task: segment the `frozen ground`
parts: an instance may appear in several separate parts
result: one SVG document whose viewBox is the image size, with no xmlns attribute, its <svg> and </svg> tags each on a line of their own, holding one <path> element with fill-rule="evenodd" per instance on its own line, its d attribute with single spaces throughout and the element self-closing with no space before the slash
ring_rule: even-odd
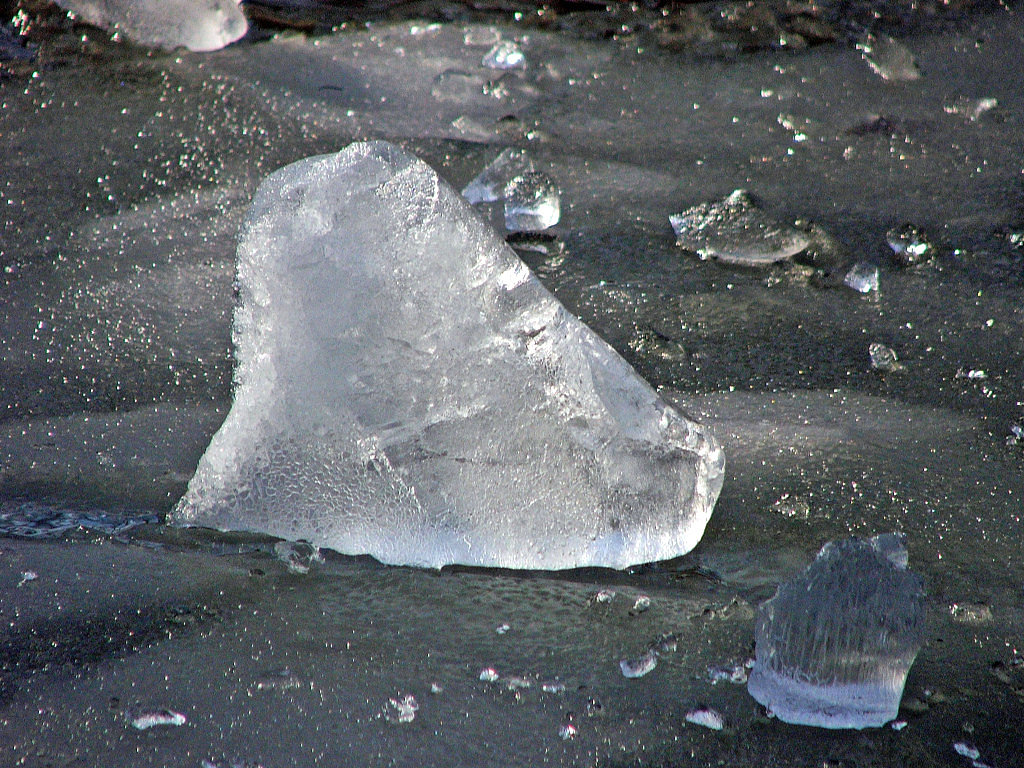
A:
<svg viewBox="0 0 1024 768">
<path fill-rule="evenodd" d="M 1024 26 L 1015 12 L 963 18 L 901 39 L 920 64 L 919 80 L 887 83 L 846 43 L 727 57 L 668 52 L 635 37 L 595 42 L 511 26 L 393 23 L 312 39 L 292 34 L 203 56 L 103 47 L 13 69 L 0 80 L 0 210 L 0 491 L 7 511 L 26 501 L 121 515 L 170 509 L 229 404 L 233 253 L 236 228 L 259 178 L 287 162 L 373 136 L 399 141 L 460 188 L 507 145 L 522 146 L 562 190 L 562 214 L 547 255 L 523 251 L 542 281 L 671 400 L 712 427 L 728 455 L 725 487 L 703 541 L 688 558 L 625 572 L 514 573 L 459 569 L 427 572 L 330 555 L 305 575 L 290 573 L 265 540 L 143 527 L 111 537 L 91 532 L 41 540 L 0 538 L 0 763 L 18 765 L 354 765 L 970 765 L 953 744 L 973 745 L 989 766 L 1020 764 L 1024 715 L 1024 568 L 1021 551 L 1024 446 L 1011 438 L 1024 422 L 1024 218 L 1021 211 L 1024 103 L 1018 73 Z M 832 538 L 906 531 L 912 569 L 926 578 L 929 614 L 925 644 L 910 672 L 899 731 L 827 732 L 768 720 L 742 686 L 710 681 L 707 667 L 741 664 L 751 656 L 755 608 Z M 778 219 L 812 219 L 838 237 L 849 257 L 880 265 L 880 291 L 864 296 L 840 286 L 843 270 L 787 265 L 753 271 L 703 262 L 677 248 L 668 216 L 745 187 Z M 930 264 L 901 270 L 886 251 L 885 231 L 907 221 L 926 229 L 939 251 Z M 496 39 L 520 41 L 527 67 L 506 73 L 481 66 Z M 635 680 L 623 678 L 618 661 L 641 657 L 653 642 L 665 646 L 653 671 Z M 131 719 L 153 707 L 182 713 L 186 724 L 137 730 Z M 699 705 L 723 712 L 730 728 L 718 733 L 683 721 Z M 904 371 L 873 371 L 867 350 L 876 341 L 894 349 Z M 419 704 L 411 723 L 391 720 L 408 693 Z M 977 113 L 978 99 L 997 99 L 997 107 Z M 478 679 L 491 666 L 498 682 Z"/>
</svg>

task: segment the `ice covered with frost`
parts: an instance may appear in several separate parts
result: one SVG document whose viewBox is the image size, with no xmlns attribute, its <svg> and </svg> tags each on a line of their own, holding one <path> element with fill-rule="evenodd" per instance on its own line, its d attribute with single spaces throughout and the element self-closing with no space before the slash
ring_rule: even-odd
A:
<svg viewBox="0 0 1024 768">
<path fill-rule="evenodd" d="M 234 402 L 171 518 L 176 524 L 259 531 L 352 554 L 365 553 L 389 563 L 441 566 L 449 563 L 553 569 L 592 565 L 616 567 L 677 556 L 693 548 L 701 537 L 722 484 L 723 454 L 711 434 L 664 403 L 624 360 L 558 302 L 463 198 L 417 158 L 385 142 L 356 143 L 337 154 L 310 158 L 281 169 L 262 183 L 240 234 L 237 263 L 240 296 L 233 327 L 236 359 Z"/>
<path fill-rule="evenodd" d="M 907 570 L 908 559 L 902 535 L 884 534 L 867 540 L 853 539 L 827 543 L 810 566 L 794 580 L 780 586 L 775 596 L 760 606 L 755 633 L 756 661 L 748 681 L 748 692 L 784 722 L 832 728 L 854 728 L 879 727 L 896 718 L 907 674 L 924 639 L 924 590 L 921 578 Z"/>
<path fill-rule="evenodd" d="M 56 0 L 57 4 L 86 22 L 102 28 L 117 31 L 138 44 L 167 49 L 183 47 L 193 51 L 210 51 L 220 49 L 242 37 L 247 31 L 249 25 L 236 0 Z"/>
</svg>

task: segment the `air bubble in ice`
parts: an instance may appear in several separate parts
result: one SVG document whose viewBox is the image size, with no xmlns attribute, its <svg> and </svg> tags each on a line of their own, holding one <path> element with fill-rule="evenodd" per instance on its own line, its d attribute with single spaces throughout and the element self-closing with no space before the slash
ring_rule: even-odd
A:
<svg viewBox="0 0 1024 768">
<path fill-rule="evenodd" d="M 775 220 L 758 208 L 746 190 L 738 189 L 723 199 L 700 204 L 670 217 L 670 222 L 677 237 L 677 245 L 705 259 L 714 258 L 726 263 L 744 265 L 764 265 L 788 259 L 804 250 L 811 243 L 807 234 Z"/>
<path fill-rule="evenodd" d="M 893 253 L 898 264 L 905 267 L 920 264 L 930 259 L 934 254 L 934 248 L 923 231 L 917 226 L 910 224 L 904 224 L 890 229 L 886 233 L 886 241 Z"/>
<path fill-rule="evenodd" d="M 858 262 L 849 270 L 844 279 L 844 284 L 852 289 L 861 293 L 869 293 L 873 291 L 877 291 L 879 286 L 879 270 L 877 266 L 868 262 Z"/>
<path fill-rule="evenodd" d="M 513 148 L 506 148 L 491 163 L 463 188 L 462 195 L 472 204 L 495 202 L 503 199 L 506 188 L 513 179 L 526 173 L 534 171 L 533 161 L 524 150 Z"/>
<path fill-rule="evenodd" d="M 168 709 L 161 708 L 142 711 L 132 716 L 130 722 L 133 727 L 139 730 L 146 730 L 156 727 L 176 727 L 185 725 L 187 720 L 184 714 Z"/>
<path fill-rule="evenodd" d="M 869 358 L 873 369 L 884 372 L 895 372 L 903 370 L 904 366 L 900 363 L 894 350 L 887 346 L 879 342 L 874 342 L 869 345 Z"/>
<path fill-rule="evenodd" d="M 504 212 L 505 226 L 509 231 L 520 232 L 535 232 L 550 228 L 558 223 L 560 216 L 560 200 L 558 188 L 553 180 L 545 174 L 535 171 L 525 173 L 512 179 L 507 186 L 504 193 Z"/>
<path fill-rule="evenodd" d="M 748 681 L 748 692 L 784 722 L 833 728 L 880 727 L 896 717 L 907 674 L 924 639 L 924 593 L 922 579 L 906 569 L 906 550 L 901 536 L 889 533 L 866 540 L 852 539 L 827 543 L 804 573 L 779 587 L 775 596 L 760 606 L 755 633 L 756 661 Z"/>
<path fill-rule="evenodd" d="M 57 4 L 90 24 L 110 30 L 115 30 L 138 44 L 168 49 L 184 47 L 197 52 L 218 50 L 242 37 L 248 31 L 248 24 L 237 0 L 57 0 Z"/>
<path fill-rule="evenodd" d="M 657 665 L 658 656 L 656 652 L 652 649 L 636 659 L 624 659 L 620 660 L 619 664 L 621 672 L 626 678 L 636 678 L 643 677 L 654 669 Z"/>
<path fill-rule="evenodd" d="M 482 65 L 488 68 L 506 70 L 525 67 L 525 57 L 519 45 L 512 41 L 503 41 L 494 45 L 483 58 Z"/>
<path fill-rule="evenodd" d="M 714 709 L 707 707 L 702 707 L 687 711 L 684 716 L 686 722 L 719 731 L 725 728 L 725 719 L 723 715 Z"/>
</svg>

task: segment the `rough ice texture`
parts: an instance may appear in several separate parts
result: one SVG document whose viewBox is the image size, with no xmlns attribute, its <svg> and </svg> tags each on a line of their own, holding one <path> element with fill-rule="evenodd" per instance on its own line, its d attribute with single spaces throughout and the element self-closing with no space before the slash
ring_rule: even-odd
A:
<svg viewBox="0 0 1024 768">
<path fill-rule="evenodd" d="M 748 681 L 748 692 L 784 722 L 833 728 L 879 727 L 896 718 L 906 677 L 924 638 L 924 592 L 921 578 L 907 570 L 907 555 L 901 536 L 889 533 L 866 540 L 851 539 L 825 544 L 815 561 L 797 579 L 780 586 L 775 596 L 760 606 L 755 633 L 757 659 Z"/>
<path fill-rule="evenodd" d="M 353 554 L 368 553 L 387 563 L 439 566 L 450 563 L 545 569 L 595 565 L 616 567 L 678 556 L 699 542 L 722 484 L 723 454 L 711 434 L 667 405 L 610 347 L 568 312 L 464 200 L 420 160 L 385 142 L 353 144 L 336 155 L 310 158 L 277 171 L 260 186 L 240 235 L 237 262 L 240 297 L 233 328 L 237 364 L 233 405 L 171 518 L 177 524 L 260 531 Z"/>
<path fill-rule="evenodd" d="M 769 264 L 788 259 L 807 248 L 811 241 L 805 233 L 775 220 L 756 206 L 746 190 L 737 189 L 724 199 L 699 204 L 669 218 L 677 237 L 677 245 L 698 254 L 702 258 L 714 258 L 726 263 L 755 266 Z"/>
<path fill-rule="evenodd" d="M 194 51 L 210 51 L 220 49 L 242 37 L 247 32 L 248 24 L 236 0 L 56 0 L 57 4 L 86 22 L 102 28 L 120 32 L 135 43 L 148 46 L 169 49 L 184 47 Z"/>
</svg>

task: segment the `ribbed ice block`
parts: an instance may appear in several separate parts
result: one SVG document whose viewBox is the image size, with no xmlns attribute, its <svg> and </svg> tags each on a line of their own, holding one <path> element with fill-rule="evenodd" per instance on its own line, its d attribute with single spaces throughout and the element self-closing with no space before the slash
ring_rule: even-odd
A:
<svg viewBox="0 0 1024 768">
<path fill-rule="evenodd" d="M 921 578 L 907 570 L 907 554 L 901 534 L 885 534 L 867 540 L 853 539 L 827 543 L 812 564 L 799 577 L 779 587 L 775 596 L 760 606 L 755 633 L 757 659 L 748 682 L 748 692 L 784 722 L 832 728 L 880 727 L 896 717 L 906 677 L 924 638 L 924 590 Z"/>
</svg>

